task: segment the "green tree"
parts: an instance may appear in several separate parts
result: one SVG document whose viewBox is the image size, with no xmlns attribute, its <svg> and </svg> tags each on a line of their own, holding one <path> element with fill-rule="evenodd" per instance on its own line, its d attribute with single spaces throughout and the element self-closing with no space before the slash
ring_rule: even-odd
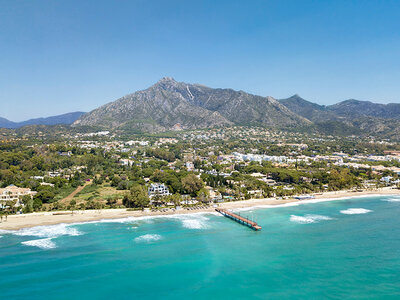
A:
<svg viewBox="0 0 400 300">
<path fill-rule="evenodd" d="M 55 196 L 54 192 L 51 191 L 46 189 L 47 190 L 42 190 L 35 195 L 35 198 L 38 199 L 44 203 L 49 203 L 52 199 L 53 201 L 54 196 Z"/>
<path fill-rule="evenodd" d="M 204 184 L 202 180 L 198 178 L 195 174 L 188 174 L 188 175 L 182 178 L 181 180 L 183 189 L 187 192 L 194 196 L 195 196 L 198 191 L 202 188 Z"/>
<path fill-rule="evenodd" d="M 144 186 L 138 185 L 134 185 L 130 190 L 130 192 L 125 195 L 123 200 L 123 204 L 127 207 L 135 207 L 139 208 L 144 209 L 144 207 L 148 206 L 150 202 L 147 192 Z"/>
<path fill-rule="evenodd" d="M 76 208 L 76 200 L 74 199 L 72 199 L 69 204 L 68 209 L 72 211 L 72 214 L 73 212 Z"/>
<path fill-rule="evenodd" d="M 175 208 L 180 205 L 181 199 L 181 198 L 180 194 L 173 194 L 166 197 L 166 199 L 167 202 L 170 202 L 174 204 Z"/>
<path fill-rule="evenodd" d="M 34 211 L 38 211 L 41 210 L 42 206 L 42 201 L 40 199 L 36 198 L 34 198 L 33 201 L 33 207 Z"/>
<path fill-rule="evenodd" d="M 202 188 L 198 193 L 197 200 L 202 201 L 200 202 L 206 203 L 210 202 L 210 198 L 208 190 L 207 190 L 204 188 Z"/>
<path fill-rule="evenodd" d="M 26 213 L 30 213 L 34 211 L 34 206 L 33 208 L 34 201 L 30 195 L 24 195 L 21 199 L 21 200 L 24 205 L 23 212 Z"/>
<path fill-rule="evenodd" d="M 108 197 L 106 201 L 107 205 L 112 208 L 114 208 L 116 206 L 117 202 L 117 197 L 115 196 L 110 196 L 112 197 Z"/>
</svg>

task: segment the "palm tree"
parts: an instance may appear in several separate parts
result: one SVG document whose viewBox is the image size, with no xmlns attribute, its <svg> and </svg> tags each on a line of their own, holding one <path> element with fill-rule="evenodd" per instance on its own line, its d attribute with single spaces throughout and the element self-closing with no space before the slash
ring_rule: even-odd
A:
<svg viewBox="0 0 400 300">
<path fill-rule="evenodd" d="M 174 203 L 175 208 L 180 205 L 181 197 L 179 194 L 172 194 L 174 195 L 170 196 L 172 198 L 170 198 L 172 203 Z"/>
<path fill-rule="evenodd" d="M 76 200 L 72 199 L 69 204 L 69 207 L 68 207 L 71 211 L 72 216 L 76 207 Z"/>
</svg>

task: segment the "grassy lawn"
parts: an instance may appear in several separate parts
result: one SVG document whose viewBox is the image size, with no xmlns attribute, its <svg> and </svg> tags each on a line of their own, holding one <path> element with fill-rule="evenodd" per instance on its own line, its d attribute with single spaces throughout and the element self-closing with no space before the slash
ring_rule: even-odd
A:
<svg viewBox="0 0 400 300">
<path fill-rule="evenodd" d="M 122 197 L 122 195 L 127 192 L 122 190 L 117 190 L 117 189 L 113 187 L 102 185 L 100 185 L 92 184 L 87 186 L 73 197 L 77 200 L 101 199 L 105 200 L 111 197 L 117 196 Z"/>
<path fill-rule="evenodd" d="M 57 201 L 63 199 L 72 193 L 76 188 L 74 187 L 68 186 L 70 187 L 68 187 L 61 189 L 59 193 L 54 197 L 54 201 Z"/>
<path fill-rule="evenodd" d="M 82 195 L 90 194 L 96 192 L 99 188 L 101 186 L 99 186 L 95 184 L 90 184 L 86 186 L 83 189 L 75 195 L 75 197 L 84 196 Z"/>
</svg>

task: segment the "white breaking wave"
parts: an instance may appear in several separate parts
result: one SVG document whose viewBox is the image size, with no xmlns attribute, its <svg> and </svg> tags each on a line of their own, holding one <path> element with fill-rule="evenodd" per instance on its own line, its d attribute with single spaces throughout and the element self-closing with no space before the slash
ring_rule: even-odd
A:
<svg viewBox="0 0 400 300">
<path fill-rule="evenodd" d="M 191 214 L 189 215 L 181 215 L 171 216 L 171 218 L 177 219 L 181 221 L 182 222 L 182 226 L 189 229 L 205 229 L 209 227 L 208 223 L 206 222 L 210 219 L 202 214 Z"/>
<path fill-rule="evenodd" d="M 1 230 L 0 228 L 0 238 L 4 237 L 2 235 L 4 234 L 8 234 L 13 232 L 11 231 L 5 230 Z"/>
<path fill-rule="evenodd" d="M 135 223 L 139 221 L 147 223 L 153 223 L 155 219 L 176 219 L 182 222 L 183 227 L 191 229 L 203 229 L 208 228 L 208 225 L 205 223 L 210 219 L 205 216 L 205 214 L 211 214 L 219 216 L 219 214 L 212 212 L 203 213 L 205 212 L 197 212 L 199 213 L 186 214 L 178 215 L 180 214 L 174 215 L 157 215 L 153 216 L 133 217 L 129 217 L 117 219 L 105 219 L 97 221 L 85 222 L 86 224 L 89 223 Z"/>
<path fill-rule="evenodd" d="M 29 246 L 37 247 L 41 249 L 49 249 L 56 248 L 56 246 L 54 242 L 53 243 L 52 238 L 44 238 L 46 239 L 41 239 L 33 240 L 22 242 L 22 244 Z"/>
<path fill-rule="evenodd" d="M 391 198 L 387 199 L 382 200 L 384 201 L 391 202 L 400 202 L 400 198 Z"/>
<path fill-rule="evenodd" d="M 252 207 L 240 209 L 235 209 L 235 211 L 244 211 L 249 209 L 266 208 L 277 208 L 286 207 L 297 206 L 307 204 L 312 204 L 324 202 L 329 202 L 333 201 L 346 200 L 362 198 L 368 198 L 382 196 L 381 194 L 372 194 L 368 195 L 364 195 L 352 196 L 345 197 L 329 198 L 305 200 L 300 200 L 298 201 L 281 204 L 275 205 L 268 204 L 262 205 L 258 205 L 256 204 Z"/>
<path fill-rule="evenodd" d="M 332 218 L 327 216 L 307 214 L 307 215 L 302 216 L 292 215 L 291 214 L 290 221 L 302 224 L 307 224 L 320 222 L 321 221 L 332 220 Z"/>
<path fill-rule="evenodd" d="M 160 240 L 162 237 L 160 235 L 156 234 L 147 234 L 138 237 L 134 239 L 136 242 L 152 242 Z"/>
<path fill-rule="evenodd" d="M 94 221 L 88 222 L 84 222 L 80 224 L 97 223 L 133 223 L 139 221 L 143 221 L 147 223 L 152 223 L 154 218 L 161 217 L 163 216 L 144 216 L 142 217 L 130 217 L 114 219 L 105 219 Z"/>
<path fill-rule="evenodd" d="M 202 229 L 207 228 L 207 225 L 201 221 L 196 219 L 185 219 L 181 221 L 183 222 L 182 223 L 183 227 L 190 229 Z"/>
<path fill-rule="evenodd" d="M 128 217 L 113 219 L 104 219 L 93 221 L 80 222 L 68 224 L 62 224 L 65 226 L 90 224 L 109 223 L 125 223 L 132 224 L 136 223 L 140 221 L 144 223 L 154 223 L 154 220 L 159 219 L 177 219 L 181 220 L 184 227 L 188 226 L 188 228 L 195 229 L 202 229 L 208 227 L 205 221 L 210 220 L 204 215 L 212 215 L 220 217 L 221 215 L 215 212 L 194 212 L 189 214 L 163 215 L 159 215 L 136 217 Z M 193 220 L 197 220 L 197 222 L 192 222 L 184 221 L 189 219 Z M 17 233 L 12 231 L 9 233 Z M 80 235 L 79 230 L 77 235 Z M 198 223 L 195 226 L 194 223 Z"/>
<path fill-rule="evenodd" d="M 26 228 L 13 232 L 13 234 L 20 236 L 33 236 L 47 238 L 53 238 L 66 235 L 73 236 L 78 236 L 82 234 L 83 233 L 79 232 L 76 228 L 71 227 L 67 224 L 59 224 L 55 225 L 43 226 L 38 226 L 30 228 Z"/>
<path fill-rule="evenodd" d="M 352 208 L 345 210 L 341 210 L 340 213 L 345 214 L 350 214 L 348 215 L 357 214 L 363 214 L 368 213 L 373 211 L 371 210 L 370 210 L 362 208 Z"/>
</svg>

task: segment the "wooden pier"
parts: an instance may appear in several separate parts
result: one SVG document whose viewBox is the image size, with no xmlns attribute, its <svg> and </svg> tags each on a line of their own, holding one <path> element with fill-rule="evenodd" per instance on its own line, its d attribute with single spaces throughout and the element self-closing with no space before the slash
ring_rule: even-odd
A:
<svg viewBox="0 0 400 300">
<path fill-rule="evenodd" d="M 229 218 L 241 224 L 249 227 L 257 231 L 262 229 L 262 227 L 260 226 L 255 222 L 236 214 L 224 209 L 215 209 L 216 211 L 220 213 L 224 216 Z"/>
</svg>

